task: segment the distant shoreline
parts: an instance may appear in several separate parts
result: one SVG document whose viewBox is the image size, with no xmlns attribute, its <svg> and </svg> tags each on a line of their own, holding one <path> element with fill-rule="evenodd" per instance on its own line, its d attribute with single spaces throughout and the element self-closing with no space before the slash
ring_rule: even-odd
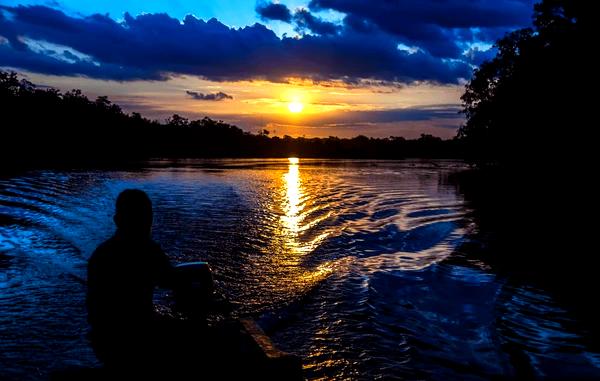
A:
<svg viewBox="0 0 600 381">
<path fill-rule="evenodd" d="M 10 175 L 22 173 L 28 171 L 45 170 L 56 171 L 118 170 L 134 170 L 146 167 L 159 167 L 163 165 L 167 167 L 179 166 L 183 167 L 190 166 L 196 166 L 204 162 L 206 168 L 220 167 L 218 161 L 232 161 L 255 160 L 259 163 L 263 164 L 271 160 L 280 160 L 285 164 L 285 160 L 296 156 L 264 157 L 251 157 L 240 156 L 236 157 L 190 157 L 186 158 L 160 157 L 123 161 L 93 161 L 53 162 L 49 161 L 41 162 L 15 163 L 0 163 L 0 175 Z M 443 161 L 454 161 L 469 164 L 464 158 L 454 157 L 434 157 L 376 158 L 330 157 L 305 157 L 299 156 L 301 165 L 303 160 L 308 160 L 313 164 L 321 160 L 331 162 L 341 162 L 348 161 L 355 162 L 366 161 L 364 162 L 432 161 L 436 162 Z M 225 163 L 224 169 L 230 169 Z"/>
<path fill-rule="evenodd" d="M 185 159 L 194 158 L 283 158 L 295 156 L 308 158 L 363 159 L 446 158 L 460 159 L 469 157 L 465 142 L 457 138 L 445 140 L 431 135 L 423 134 L 417 139 L 406 139 L 402 137 L 374 138 L 360 135 L 353 138 L 314 138 L 283 136 L 270 136 L 268 129 L 255 133 L 249 133 L 236 126 L 206 117 L 199 120 L 190 120 L 175 114 L 163 123 L 156 120 L 150 120 L 137 113 L 125 113 L 119 105 L 113 103 L 105 96 L 90 101 L 79 89 L 62 93 L 55 89 L 41 88 L 21 78 L 14 72 L 0 71 L 0 100 L 7 111 L 2 118 L 2 133 L 5 141 L 9 142 L 0 153 L 0 168 L 20 167 L 93 166 L 120 165 L 147 160 L 151 158 Z"/>
</svg>

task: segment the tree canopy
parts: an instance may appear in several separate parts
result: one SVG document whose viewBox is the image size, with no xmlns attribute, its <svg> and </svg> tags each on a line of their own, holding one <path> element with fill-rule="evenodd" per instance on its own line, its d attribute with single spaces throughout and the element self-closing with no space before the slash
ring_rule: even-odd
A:
<svg viewBox="0 0 600 381">
<path fill-rule="evenodd" d="M 474 157 L 493 160 L 506 164 L 521 164 L 536 155 L 545 160 L 563 150 L 575 137 L 577 128 L 581 131 L 591 110 L 585 106 L 589 85 L 593 76 L 589 63 L 593 62 L 591 52 L 593 48 L 590 19 L 594 13 L 591 8 L 591 2 L 580 0 L 545 0 L 534 6 L 533 27 L 517 30 L 507 35 L 496 43 L 497 55 L 477 68 L 462 97 L 466 122 L 459 130 L 458 137 L 468 142 Z"/>
</svg>

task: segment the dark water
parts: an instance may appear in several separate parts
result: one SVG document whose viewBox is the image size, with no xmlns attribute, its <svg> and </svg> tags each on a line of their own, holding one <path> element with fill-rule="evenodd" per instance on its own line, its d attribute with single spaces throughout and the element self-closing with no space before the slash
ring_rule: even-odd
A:
<svg viewBox="0 0 600 381">
<path fill-rule="evenodd" d="M 445 180 L 448 174 L 465 168 L 461 163 L 437 161 L 366 162 L 302 160 L 298 166 L 285 160 L 235 160 L 226 161 L 194 161 L 176 165 L 158 161 L 136 171 L 36 171 L 0 180 L 0 379 L 45 379 L 51 370 L 74 366 L 98 365 L 85 338 L 84 284 L 86 260 L 97 244 L 111 235 L 114 197 L 124 188 L 137 187 L 148 192 L 155 204 L 155 237 L 175 263 L 205 259 L 211 263 L 220 289 L 235 303 L 238 314 L 254 316 L 281 348 L 303 356 L 308 379 L 480 379 L 533 376 L 559 378 L 600 377 L 600 354 L 586 347 L 586 333 L 568 311 L 543 290 L 499 276 L 473 255 L 462 253 L 461 246 L 477 228 L 462 198 Z"/>
</svg>

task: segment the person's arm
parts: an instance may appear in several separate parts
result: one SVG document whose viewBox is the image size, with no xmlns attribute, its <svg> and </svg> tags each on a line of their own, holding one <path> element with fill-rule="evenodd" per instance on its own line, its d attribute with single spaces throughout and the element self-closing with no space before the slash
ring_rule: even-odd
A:
<svg viewBox="0 0 600 381">
<path fill-rule="evenodd" d="M 159 245 L 155 244 L 156 276 L 157 286 L 164 288 L 173 288 L 175 283 L 175 270 L 168 257 Z"/>
</svg>

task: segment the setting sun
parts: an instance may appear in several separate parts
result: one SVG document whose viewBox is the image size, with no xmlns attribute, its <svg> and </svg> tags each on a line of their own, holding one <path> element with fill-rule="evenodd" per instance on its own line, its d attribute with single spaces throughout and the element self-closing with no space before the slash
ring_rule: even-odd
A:
<svg viewBox="0 0 600 381">
<path fill-rule="evenodd" d="M 288 104 L 288 108 L 290 112 L 294 113 L 298 113 L 302 111 L 304 107 L 304 104 L 297 100 L 294 100 Z"/>
</svg>

